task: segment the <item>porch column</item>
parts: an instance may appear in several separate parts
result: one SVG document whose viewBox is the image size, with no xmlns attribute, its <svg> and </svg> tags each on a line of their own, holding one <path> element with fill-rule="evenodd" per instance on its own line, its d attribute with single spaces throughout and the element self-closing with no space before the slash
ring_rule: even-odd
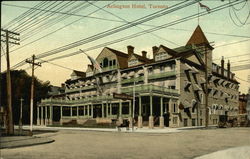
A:
<svg viewBox="0 0 250 159">
<path fill-rule="evenodd" d="M 108 112 L 109 106 L 107 101 L 106 103 L 106 118 L 108 118 L 109 114 L 109 110 Z"/>
<path fill-rule="evenodd" d="M 37 125 L 40 125 L 40 114 L 39 109 L 40 109 L 37 105 Z"/>
<path fill-rule="evenodd" d="M 44 125 L 44 121 L 43 112 L 43 108 L 45 107 L 41 107 L 41 125 Z"/>
<path fill-rule="evenodd" d="M 89 110 L 89 105 L 87 105 L 87 113 L 88 119 L 90 117 Z"/>
<path fill-rule="evenodd" d="M 62 120 L 63 114 L 63 106 L 60 106 L 60 125 L 63 125 L 63 118 Z"/>
<path fill-rule="evenodd" d="M 85 105 L 83 105 L 83 116 L 85 116 Z"/>
<path fill-rule="evenodd" d="M 91 116 L 93 119 L 93 113 L 94 115 L 93 108 L 93 103 L 91 103 Z"/>
<path fill-rule="evenodd" d="M 133 124 L 132 125 L 133 120 L 132 115 L 133 111 L 132 113 L 132 103 L 130 99 L 129 104 L 129 119 L 128 117 L 129 123 L 129 128 L 132 128 Z"/>
<path fill-rule="evenodd" d="M 48 125 L 48 121 L 47 112 L 48 107 L 46 105 L 45 110 L 45 125 Z"/>
<path fill-rule="evenodd" d="M 141 106 L 142 102 L 141 104 L 141 98 L 143 97 L 139 96 L 139 110 L 138 123 L 138 128 L 142 128 L 142 121 L 143 123 L 142 116 L 142 104 Z"/>
<path fill-rule="evenodd" d="M 153 97 L 154 96 L 150 95 L 150 110 L 149 123 L 149 128 L 153 128 L 154 127 L 154 123 L 153 110 Z"/>
<path fill-rule="evenodd" d="M 50 120 L 49 124 L 52 125 L 53 123 L 53 106 L 50 106 L 50 117 L 49 122 Z"/>
<path fill-rule="evenodd" d="M 70 107 L 70 116 L 72 119 L 72 109 L 74 108 Z"/>
<path fill-rule="evenodd" d="M 169 118 L 172 118 L 172 99 L 170 98 L 168 103 L 169 105 Z M 172 126 L 173 122 L 173 119 L 171 119 L 171 123 L 169 120 L 169 126 Z"/>
<path fill-rule="evenodd" d="M 102 109 L 101 107 L 102 111 L 102 118 L 104 118 L 104 104 L 102 102 Z"/>
<path fill-rule="evenodd" d="M 160 97 L 160 128 L 164 128 L 164 123 L 163 110 L 163 97 Z"/>
<path fill-rule="evenodd" d="M 77 119 L 79 116 L 79 106 L 77 106 Z"/>
<path fill-rule="evenodd" d="M 120 123 L 123 123 L 122 114 L 122 102 L 123 101 L 119 100 L 119 119 L 118 119 Z"/>
<path fill-rule="evenodd" d="M 110 109 L 110 115 L 112 115 L 112 103 L 109 103 Z"/>
</svg>

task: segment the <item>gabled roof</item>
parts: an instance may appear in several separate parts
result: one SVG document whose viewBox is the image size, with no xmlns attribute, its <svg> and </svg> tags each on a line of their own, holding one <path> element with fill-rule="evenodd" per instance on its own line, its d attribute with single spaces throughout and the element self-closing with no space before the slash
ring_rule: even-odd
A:
<svg viewBox="0 0 250 159">
<path fill-rule="evenodd" d="M 128 66 L 128 54 L 122 52 L 117 50 L 112 49 L 108 47 L 104 47 L 109 50 L 117 56 L 117 58 L 119 65 L 121 69 L 129 67 Z"/>
<path fill-rule="evenodd" d="M 190 45 L 194 44 L 198 45 L 199 44 L 209 44 L 209 43 L 200 26 L 198 25 L 192 35 L 188 41 L 186 45 Z"/>
<path fill-rule="evenodd" d="M 162 48 L 168 53 L 173 56 L 175 56 L 179 53 L 178 52 L 167 47 L 163 45 L 161 45 L 160 44 L 159 49 Z"/>
<path fill-rule="evenodd" d="M 147 58 L 137 54 L 133 54 L 139 61 L 147 63 L 149 63 L 153 61 Z"/>
<path fill-rule="evenodd" d="M 113 48 L 105 47 L 108 49 L 118 56 L 125 57 L 129 58 L 128 57 L 128 54 L 122 52 L 117 50 L 111 49 Z"/>
<path fill-rule="evenodd" d="M 84 72 L 79 71 L 75 70 L 72 71 L 74 72 L 70 75 L 74 74 L 79 77 L 86 77 L 86 73 Z"/>
</svg>

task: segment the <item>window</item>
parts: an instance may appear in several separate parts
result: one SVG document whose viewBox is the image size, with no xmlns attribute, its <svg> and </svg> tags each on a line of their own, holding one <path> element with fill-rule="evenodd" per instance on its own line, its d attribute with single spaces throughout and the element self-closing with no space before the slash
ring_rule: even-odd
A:
<svg viewBox="0 0 250 159">
<path fill-rule="evenodd" d="M 184 127 L 188 126 L 188 119 L 186 118 L 184 118 Z"/>
<path fill-rule="evenodd" d="M 177 124 L 178 117 L 173 117 L 173 124 Z"/>
<path fill-rule="evenodd" d="M 116 66 L 116 60 L 114 58 L 113 62 L 113 66 Z"/>
<path fill-rule="evenodd" d="M 174 102 L 173 106 L 173 110 L 175 111 L 172 112 L 176 112 L 176 104 Z"/>
<path fill-rule="evenodd" d="M 104 58 L 103 63 L 103 67 L 108 67 L 109 60 L 106 58 Z"/>
<path fill-rule="evenodd" d="M 109 61 L 109 66 L 112 66 L 112 61 L 113 60 Z"/>
<path fill-rule="evenodd" d="M 164 66 L 160 66 L 160 72 L 164 72 L 165 67 Z"/>
<path fill-rule="evenodd" d="M 192 126 L 195 126 L 196 124 L 196 120 L 194 119 L 192 119 Z"/>
</svg>

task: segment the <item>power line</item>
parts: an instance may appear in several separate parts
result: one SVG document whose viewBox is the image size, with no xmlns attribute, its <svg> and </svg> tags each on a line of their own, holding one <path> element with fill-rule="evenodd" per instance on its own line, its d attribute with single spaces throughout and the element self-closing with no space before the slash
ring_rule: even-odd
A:
<svg viewBox="0 0 250 159">
<path fill-rule="evenodd" d="M 158 30 L 169 26 L 173 25 L 189 20 L 193 19 L 197 17 L 197 14 L 195 14 L 190 16 L 189 16 L 175 21 L 170 23 L 159 26 L 152 29 L 147 30 L 147 32 L 150 31 L 150 32 Z M 138 32 L 140 33 L 130 35 L 130 36 L 125 37 L 120 39 L 116 39 L 115 41 L 106 42 L 106 43 L 95 46 L 87 49 L 87 51 L 95 49 L 100 47 L 104 47 L 102 46 L 104 45 L 108 46 L 107 45 L 119 42 L 136 37 L 145 34 L 145 32 Z M 218 6 L 214 8 L 209 13 L 221 10 L 225 8 L 229 7 L 228 4 L 223 4 L 225 5 Z M 70 54 L 55 58 L 53 59 L 57 59 L 72 56 L 80 53 L 81 52 L 77 51 Z M 205 11 L 199 14 L 201 14 L 201 16 L 203 16 L 207 14 L 209 14 Z M 234 5 L 237 4 L 242 3 L 242 1 L 238 1 L 233 3 Z M 43 57 L 45 57 L 50 55 L 51 54 L 47 54 L 47 55 Z M 58 50 L 61 51 L 63 50 Z M 86 52 L 86 49 L 85 50 Z"/>
<path fill-rule="evenodd" d="M 61 15 L 59 16 L 58 16 L 47 22 L 45 22 L 39 26 L 30 31 L 26 34 L 25 33 L 22 37 L 24 41 L 25 40 L 41 32 L 40 30 L 45 30 L 62 21 L 70 17 L 67 15 Z M 79 12 L 81 10 L 86 8 L 90 6 L 88 5 L 81 6 L 84 4 L 76 4 L 76 5 L 66 11 L 70 13 L 71 11 L 72 13 Z"/>
<path fill-rule="evenodd" d="M 243 54 L 232 56 L 228 56 L 224 57 L 224 59 L 228 59 L 237 57 L 246 56 L 246 55 L 250 56 L 250 53 L 245 53 L 247 54 Z M 219 58 L 215 59 L 213 59 L 213 61 L 222 60 Z"/>
<path fill-rule="evenodd" d="M 49 61 L 38 58 L 36 58 L 42 61 L 43 62 L 49 63 L 49 64 L 60 67 L 66 69 L 70 70 L 74 70 L 74 69 L 60 65 L 55 63 L 49 62 Z"/>
<path fill-rule="evenodd" d="M 34 14 L 33 16 L 32 14 L 32 18 L 28 19 L 27 19 L 23 21 L 19 24 L 17 25 L 19 26 L 14 27 L 13 30 L 18 31 L 18 29 L 19 29 L 27 25 L 28 23 L 28 26 L 31 21 L 36 21 L 34 22 L 39 21 L 40 18 L 37 18 L 42 15 L 42 13 L 40 10 L 39 12 Z M 48 4 L 47 6 L 43 6 L 47 8 L 52 8 L 58 6 L 56 5 L 60 5 L 58 4 L 60 3 L 56 4 L 58 2 L 52 2 L 52 4 Z M 34 19 L 36 20 L 33 20 Z"/>
<path fill-rule="evenodd" d="M 81 18 L 78 19 L 65 25 L 64 26 L 57 29 L 39 38 L 34 40 L 35 41 L 32 41 L 16 49 L 11 51 L 12 52 L 16 51 L 24 47 L 40 40 L 53 34 L 56 33 L 56 32 L 61 30 L 68 26 L 70 26 L 70 25 L 79 21 L 83 19 Z M 99 11 L 99 10 L 100 9 L 96 10 L 88 14 L 89 15 L 93 14 Z M 102 7 L 105 7 L 110 4 L 114 3 L 114 1 L 110 3 Z"/>
<path fill-rule="evenodd" d="M 14 26 L 14 25 L 22 20 L 28 15 L 32 15 L 36 10 L 29 9 L 29 10 L 25 12 L 19 16 L 9 22 L 2 27 L 4 28 L 8 28 L 9 26 L 11 27 L 10 25 Z M 49 2 L 41 2 L 34 6 L 34 8 L 37 8 L 35 7 L 40 8 L 45 5 L 47 5 L 45 4 Z M 2 5 L 6 5 L 4 4 L 2 3 Z"/>
<path fill-rule="evenodd" d="M 106 10 L 97 6 L 94 4 L 88 1 L 87 2 L 96 7 L 107 13 L 111 14 L 111 15 L 120 19 L 126 23 L 129 24 L 130 22 L 123 18 L 115 14 L 113 14 L 113 13 Z M 180 45 L 172 41 L 166 39 L 153 33 L 149 33 L 152 35 L 158 38 L 168 42 L 169 43 L 179 46 L 180 46 Z M 134 26 L 138 28 L 140 28 L 138 29 L 144 30 L 144 29 L 136 25 Z"/>
<path fill-rule="evenodd" d="M 147 33 L 161 29 L 165 28 L 166 27 L 178 24 L 182 22 L 196 18 L 198 14 L 195 14 L 190 16 L 177 20 L 176 21 L 165 24 L 162 25 L 151 29 L 133 34 L 130 35 L 125 37 L 114 40 L 100 44 L 83 50 L 86 52 L 87 51 L 93 50 L 98 48 L 107 46 L 111 44 L 117 43 L 123 41 L 134 38 L 138 36 L 145 35 Z M 53 60 L 63 58 L 69 57 L 81 53 L 80 51 L 75 51 L 75 52 L 65 55 L 53 58 Z M 221 6 L 217 7 L 215 8 L 217 8 L 216 10 L 214 9 L 211 10 L 210 13 L 213 12 L 220 10 Z M 200 17 L 201 16 L 208 14 L 205 10 L 204 12 L 200 13 Z M 223 9 L 229 7 L 227 4 L 225 4 Z"/>
<path fill-rule="evenodd" d="M 103 38 L 122 31 L 132 27 L 134 26 L 159 17 L 170 13 L 183 8 L 191 5 L 197 2 L 190 2 L 186 4 L 182 5 L 180 5 L 184 3 L 185 2 L 181 2 L 170 7 L 159 11 L 143 17 L 135 20 L 133 21 L 128 24 L 122 25 L 108 30 L 83 39 L 72 43 L 55 49 L 41 54 L 38 56 L 41 58 L 54 54 L 70 49 L 81 45 L 86 44 L 93 41 Z"/>
<path fill-rule="evenodd" d="M 250 38 L 249 36 L 236 35 L 226 34 L 219 33 L 209 32 L 205 32 L 205 33 L 217 35 L 231 36 L 235 37 L 239 37 Z M 105 20 L 117 22 L 123 22 L 124 24 L 124 21 L 114 20 L 102 18 L 94 17 L 79 15 L 76 16 L 78 16 L 90 18 L 95 18 Z M 26 46 L 33 43 L 46 37 L 48 36 L 44 36 L 31 42 L 25 45 Z M 175 30 L 189 31 L 191 30 L 181 29 L 170 28 L 168 29 Z M 143 25 L 148 26 L 155 27 L 155 25 L 144 24 L 140 24 L 138 25 Z M 68 13 L 57 12 L 56 13 L 66 14 Z M 19 48 L 16 49 L 16 50 L 12 50 L 12 52 L 18 50 Z M 76 14 L 71 14 L 73 13 L 69 14 L 67 15 L 74 15 Z M 62 29 L 57 29 L 59 30 L 55 30 L 58 31 Z M 29 7 L 24 7 L 27 8 L 31 8 Z M 24 47 L 23 45 L 21 48 Z M 28 36 L 31 37 L 31 36 L 32 35 Z M 14 6 L 16 6 L 15 4 Z M 165 38 L 164 40 L 166 40 Z M 23 39 L 22 40 L 23 42 Z"/>
<path fill-rule="evenodd" d="M 245 39 L 247 40 L 243 40 L 235 42 L 224 44 L 216 46 L 216 48 L 224 46 L 236 44 L 244 42 L 250 41 L 250 39 Z"/>
</svg>

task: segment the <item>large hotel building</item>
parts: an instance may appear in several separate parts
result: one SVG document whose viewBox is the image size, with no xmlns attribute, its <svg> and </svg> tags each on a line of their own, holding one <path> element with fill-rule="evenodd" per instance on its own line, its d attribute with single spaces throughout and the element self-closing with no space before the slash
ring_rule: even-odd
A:
<svg viewBox="0 0 250 159">
<path fill-rule="evenodd" d="M 220 66 L 212 62 L 212 53 L 214 48 L 209 43 L 200 27 L 198 25 L 191 37 L 185 46 L 171 49 L 163 45 L 152 47 L 153 59 L 148 59 L 147 52 L 142 51 L 141 55 L 134 53 L 134 46 L 127 46 L 127 53 L 105 47 L 98 56 L 96 60 L 102 68 L 101 72 L 97 71 L 93 65 L 88 65 L 86 72 L 78 71 L 73 71 L 70 79 L 66 81 L 64 85 L 65 89 L 58 94 L 45 99 L 38 103 L 37 114 L 37 124 L 46 125 L 70 123 L 82 124 L 95 123 L 113 123 L 122 122 L 126 120 L 130 121 L 130 127 L 133 121 L 134 125 L 140 128 L 143 127 L 174 127 L 197 126 L 205 126 L 206 116 L 206 91 L 208 95 L 207 106 L 209 125 L 216 125 L 219 119 L 219 115 L 226 115 L 233 118 L 237 116 L 238 112 L 239 84 L 235 78 L 235 74 L 230 71 L 230 62 L 225 63 L 223 57 Z M 122 95 L 128 99 L 124 99 L 116 98 Z M 205 76 L 206 68 L 207 64 L 207 77 Z M 206 88 L 206 81 L 209 86 Z"/>
</svg>

